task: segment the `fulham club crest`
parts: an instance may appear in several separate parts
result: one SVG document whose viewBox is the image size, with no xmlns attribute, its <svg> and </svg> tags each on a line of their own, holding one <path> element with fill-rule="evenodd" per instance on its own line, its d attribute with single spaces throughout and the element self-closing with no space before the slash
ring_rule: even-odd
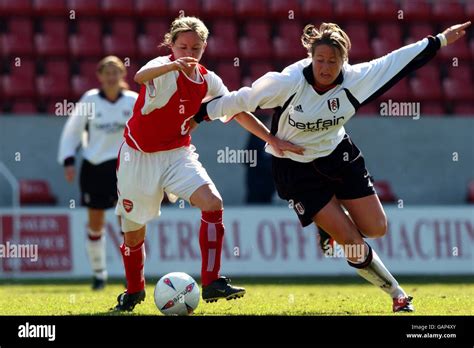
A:
<svg viewBox="0 0 474 348">
<path fill-rule="evenodd" d="M 331 112 L 336 113 L 339 109 L 340 104 L 339 102 L 339 98 L 332 98 L 327 101 L 329 109 Z"/>
</svg>

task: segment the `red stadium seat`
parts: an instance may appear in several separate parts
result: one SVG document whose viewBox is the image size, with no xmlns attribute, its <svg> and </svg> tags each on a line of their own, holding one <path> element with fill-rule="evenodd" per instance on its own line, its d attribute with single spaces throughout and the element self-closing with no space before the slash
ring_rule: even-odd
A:
<svg viewBox="0 0 474 348">
<path fill-rule="evenodd" d="M 136 73 L 139 69 L 140 67 L 135 63 L 130 62 L 129 66 L 126 66 L 127 73 L 126 77 L 126 81 L 129 85 L 130 89 L 134 91 L 138 91 L 139 89 L 139 84 L 138 84 L 134 81 L 134 77 Z"/>
<path fill-rule="evenodd" d="M 295 20 L 290 20 L 292 21 L 281 21 L 278 26 L 277 29 L 277 36 L 279 37 L 291 39 L 300 43 L 301 46 L 301 43 L 300 38 L 303 32 L 304 25 L 300 22 Z"/>
<path fill-rule="evenodd" d="M 201 8 L 199 0 L 173 0 L 169 2 L 169 11 L 170 15 L 174 18 L 182 15 L 187 16 L 195 16 L 199 17 L 201 10 Z"/>
<path fill-rule="evenodd" d="M 221 63 L 217 65 L 216 70 L 217 75 L 222 78 L 224 83 L 230 91 L 238 89 L 241 87 L 241 67 L 237 67 L 230 63 Z"/>
<path fill-rule="evenodd" d="M 244 24 L 244 35 L 248 37 L 251 37 L 256 38 L 260 40 L 270 40 L 271 36 L 271 26 L 269 22 L 269 21 L 256 20 L 252 20 L 247 22 Z"/>
<path fill-rule="evenodd" d="M 390 99 L 394 101 L 403 101 L 401 102 L 407 101 L 411 98 L 408 97 L 410 96 L 409 91 L 410 91 L 409 84 L 407 78 L 404 78 L 398 82 L 387 91 L 380 97 L 380 100 L 388 100 Z"/>
<path fill-rule="evenodd" d="M 139 18 L 148 17 L 153 17 L 156 22 L 156 17 L 166 17 L 169 15 L 168 8 L 168 4 L 167 0 L 135 0 L 135 10 L 136 14 Z"/>
<path fill-rule="evenodd" d="M 263 18 L 267 17 L 268 13 L 268 8 L 265 0 L 240 0 L 235 3 L 236 9 L 235 7 L 237 17 L 242 19 L 255 18 Z"/>
<path fill-rule="evenodd" d="M 466 60 L 466 61 L 470 60 L 471 56 L 469 49 L 467 40 L 463 39 L 459 39 L 461 40 L 442 48 L 437 55 L 441 60 L 446 61 L 452 61 L 454 57 L 460 60 Z"/>
<path fill-rule="evenodd" d="M 84 60 L 86 61 L 81 61 L 79 64 L 79 74 L 84 77 L 91 79 L 96 79 L 97 66 L 98 62 L 94 60 Z"/>
<path fill-rule="evenodd" d="M 73 57 L 99 57 L 103 55 L 102 40 L 102 23 L 97 19 L 78 19 L 76 23 L 76 30 L 75 34 L 70 35 L 69 40 L 70 52 Z"/>
<path fill-rule="evenodd" d="M 228 39 L 230 41 L 237 41 L 238 31 L 237 26 L 233 20 L 217 20 L 213 22 L 213 23 L 210 37 L 220 37 Z"/>
<path fill-rule="evenodd" d="M 1 42 L 0 51 L 3 56 L 28 56 L 34 54 L 33 45 L 33 23 L 30 19 L 21 19 L 12 19 L 7 22 L 8 30 L 6 33 L 0 36 Z"/>
<path fill-rule="evenodd" d="M 30 0 L 17 0 L 13 1 L 9 0 L 0 0 L 0 16 L 10 17 L 11 16 L 31 16 L 33 12 L 33 8 Z"/>
<path fill-rule="evenodd" d="M 416 76 L 421 78 L 424 79 L 428 79 L 432 81 L 432 83 L 440 84 L 441 83 L 440 70 L 440 66 L 435 63 L 431 62 L 429 62 L 429 63 L 420 68 L 416 70 Z"/>
<path fill-rule="evenodd" d="M 114 19 L 111 24 L 112 33 L 103 37 L 104 53 L 107 55 L 115 55 L 121 58 L 126 57 L 135 57 L 137 51 L 136 46 L 136 29 L 135 22 L 130 19 Z"/>
<path fill-rule="evenodd" d="M 409 26 L 409 29 L 408 36 L 412 37 L 415 41 L 420 40 L 424 38 L 429 35 L 435 35 L 436 31 L 432 25 L 425 23 L 414 23 Z"/>
<path fill-rule="evenodd" d="M 15 101 L 12 106 L 11 111 L 13 113 L 19 115 L 27 115 L 39 113 L 38 112 L 36 105 L 36 103 L 29 100 L 24 100 L 26 101 Z"/>
<path fill-rule="evenodd" d="M 274 18 L 279 18 L 293 20 L 301 16 L 301 12 L 299 2 L 298 0 L 273 0 L 269 2 L 270 16 Z"/>
<path fill-rule="evenodd" d="M 377 37 L 391 42 L 400 47 L 403 45 L 402 40 L 402 27 L 397 23 L 379 23 L 376 28 L 377 32 Z"/>
<path fill-rule="evenodd" d="M 474 59 L 474 38 L 472 39 L 471 40 L 469 46 L 470 46 L 471 58 L 473 61 Z"/>
<path fill-rule="evenodd" d="M 32 98 L 36 97 L 36 90 L 34 85 L 35 65 L 33 61 L 25 59 L 21 59 L 20 61 L 12 61 L 9 74 L 2 76 L 3 93 L 6 98 L 15 98 L 17 97 Z M 19 63 L 18 67 L 15 65 Z"/>
<path fill-rule="evenodd" d="M 356 115 L 357 117 L 362 116 L 378 116 L 380 113 L 379 108 L 378 110 L 377 104 L 372 102 L 372 103 L 367 104 L 359 108 Z"/>
<path fill-rule="evenodd" d="M 88 90 L 99 87 L 99 83 L 96 78 L 92 78 L 79 75 L 77 75 L 72 77 L 72 93 L 75 99 L 78 99 Z"/>
<path fill-rule="evenodd" d="M 371 46 L 370 46 L 368 26 L 363 23 L 358 22 L 354 23 L 349 23 L 341 28 L 346 32 L 350 39 L 352 44 L 351 49 L 349 53 L 349 61 L 355 60 L 354 61 L 368 60 L 374 58 Z"/>
<path fill-rule="evenodd" d="M 163 21 L 159 21 L 152 19 L 150 19 L 145 21 L 143 25 L 145 34 L 151 35 L 156 37 L 161 41 L 159 42 L 163 41 L 165 33 L 167 32 L 169 28 L 169 24 L 167 22 Z"/>
<path fill-rule="evenodd" d="M 158 56 L 164 55 L 168 55 L 168 50 L 166 47 L 160 46 L 161 42 L 162 42 L 163 38 L 162 36 L 154 35 L 154 36 L 146 34 L 141 34 L 143 35 L 139 35 L 137 42 L 137 52 L 139 57 L 148 60 L 150 60 Z"/>
<path fill-rule="evenodd" d="M 400 0 L 401 9 L 403 14 L 403 19 L 407 21 L 431 21 L 431 7 L 427 0 Z"/>
<path fill-rule="evenodd" d="M 77 19 L 86 16 L 97 16 L 101 14 L 101 0 L 86 0 L 88 1 L 80 0 L 68 0 L 68 9 L 74 10 Z"/>
<path fill-rule="evenodd" d="M 267 62 L 263 62 L 259 63 L 251 64 L 250 69 L 250 78 L 254 81 L 270 71 L 275 71 L 274 67 L 271 63 Z"/>
<path fill-rule="evenodd" d="M 302 45 L 300 41 L 293 38 L 277 37 L 273 39 L 273 48 L 276 58 L 286 60 L 299 60 L 307 57 L 307 51 Z"/>
<path fill-rule="evenodd" d="M 158 21 L 151 19 L 144 22 L 144 27 L 145 33 L 138 36 L 138 53 L 139 57 L 149 59 L 156 57 L 160 55 L 167 55 L 169 50 L 165 47 L 159 45 L 164 41 L 164 36 L 169 28 L 168 24 L 163 21 Z"/>
<path fill-rule="evenodd" d="M 446 99 L 454 101 L 470 101 L 474 100 L 474 92 L 473 94 L 472 83 L 471 85 L 465 81 L 451 78 L 448 77 L 443 80 L 443 88 Z"/>
<path fill-rule="evenodd" d="M 34 14 L 38 16 L 64 16 L 69 14 L 69 9 L 66 5 L 66 1 L 62 0 L 33 0 L 33 4 Z"/>
<path fill-rule="evenodd" d="M 453 108 L 453 113 L 457 116 L 470 117 L 474 117 L 474 102 L 470 101 L 472 102 L 464 102 L 454 103 Z"/>
<path fill-rule="evenodd" d="M 398 19 L 398 12 L 399 8 L 397 2 L 394 0 L 370 0 L 367 5 L 368 19 L 374 21 L 378 21 L 382 22 L 387 21 L 394 21 Z"/>
<path fill-rule="evenodd" d="M 334 16 L 334 12 L 333 5 L 331 0 L 320 0 L 316 1 L 312 0 L 302 0 L 302 7 L 301 5 L 302 13 L 302 17 L 306 19 L 311 21 L 312 24 L 319 26 L 320 22 L 323 21 L 328 22 Z"/>
<path fill-rule="evenodd" d="M 410 82 L 412 96 L 417 100 L 422 101 L 437 101 L 442 99 L 443 95 L 440 84 L 439 80 L 435 81 L 433 78 L 428 75 L 421 75 L 423 76 L 412 78 Z"/>
<path fill-rule="evenodd" d="M 472 1 L 466 1 L 465 6 L 465 18 L 474 18 L 474 2 Z"/>
<path fill-rule="evenodd" d="M 391 40 L 386 39 L 382 38 L 374 38 L 371 43 L 374 54 L 374 56 L 378 58 L 391 52 L 401 47 L 402 46 L 398 43 Z"/>
<path fill-rule="evenodd" d="M 112 20 L 110 25 L 111 29 L 111 33 L 112 35 L 121 37 L 126 38 L 130 38 L 134 39 L 136 36 L 136 25 L 134 19 L 130 19 L 126 18 L 128 19 L 114 19 Z"/>
<path fill-rule="evenodd" d="M 202 6 L 203 16 L 210 19 L 219 18 L 232 18 L 234 15 L 234 7 L 232 1 L 212 0 L 202 0 Z"/>
<path fill-rule="evenodd" d="M 43 30 L 42 32 L 35 35 L 35 47 L 38 54 L 42 56 L 64 56 L 68 54 L 69 50 L 67 39 L 68 33 L 67 22 L 61 19 L 51 19 L 47 20 L 44 20 L 42 24 Z"/>
<path fill-rule="evenodd" d="M 45 67 L 46 73 L 43 75 L 37 76 L 36 81 L 36 85 L 38 90 L 38 94 L 40 97 L 51 98 L 62 98 L 66 99 L 69 98 L 70 90 L 70 79 L 71 81 L 69 70 L 70 70 L 69 63 L 65 60 L 57 60 L 55 61 L 49 61 L 45 62 Z"/>
<path fill-rule="evenodd" d="M 444 105 L 442 102 L 434 101 L 426 101 L 421 103 L 420 107 L 421 111 L 421 117 L 440 117 L 446 115 L 447 113 L 445 109 Z"/>
<path fill-rule="evenodd" d="M 36 179 L 31 180 L 27 179 L 20 179 L 20 205 L 31 204 L 56 204 L 56 199 L 51 192 L 50 185 L 46 180 Z"/>
<path fill-rule="evenodd" d="M 367 16 L 367 10 L 366 12 L 365 2 L 362 0 L 335 0 L 334 7 L 334 14 L 338 20 L 345 20 L 349 19 L 352 20 L 366 20 Z"/>
<path fill-rule="evenodd" d="M 374 187 L 381 202 L 396 202 L 397 198 L 393 192 L 392 188 L 389 182 L 384 180 L 376 180 L 378 181 L 374 181 Z"/>
<path fill-rule="evenodd" d="M 472 71 L 470 66 L 466 64 L 461 64 L 461 65 L 454 67 L 451 64 L 447 69 L 447 73 L 448 77 L 458 80 L 461 80 L 466 81 L 467 84 L 471 84 L 474 80 L 473 75 L 473 71 Z"/>
<path fill-rule="evenodd" d="M 434 1 L 432 7 L 432 11 L 433 17 L 437 22 L 443 21 L 447 21 L 455 23 L 458 21 L 462 21 L 467 18 L 462 5 L 459 0 L 444 0 L 440 1 Z"/>
<path fill-rule="evenodd" d="M 218 36 L 217 37 L 211 36 L 208 40 L 208 42 L 205 55 L 209 58 L 216 59 L 233 59 L 239 55 L 239 51 L 238 47 L 235 43 L 235 41 L 231 41 L 227 38 Z"/>
<path fill-rule="evenodd" d="M 243 58 L 250 59 L 270 59 L 273 54 L 273 50 L 270 41 L 266 40 L 262 41 L 253 37 L 244 37 L 239 40 L 240 53 Z"/>
<path fill-rule="evenodd" d="M 467 202 L 470 203 L 474 203 L 474 180 L 470 180 L 468 184 Z"/>
<path fill-rule="evenodd" d="M 102 0 L 102 11 L 105 16 L 134 16 L 134 5 L 133 0 Z"/>
</svg>

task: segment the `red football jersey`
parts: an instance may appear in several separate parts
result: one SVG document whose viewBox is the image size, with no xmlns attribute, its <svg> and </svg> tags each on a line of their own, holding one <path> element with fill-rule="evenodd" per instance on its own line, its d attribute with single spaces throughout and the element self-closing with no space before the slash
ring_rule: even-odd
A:
<svg viewBox="0 0 474 348">
<path fill-rule="evenodd" d="M 134 108 L 132 117 L 128 120 L 124 133 L 127 144 L 137 150 L 144 152 L 154 152 L 168 150 L 190 145 L 191 139 L 189 132 L 189 121 L 198 111 L 202 102 L 208 99 L 228 93 L 227 89 L 220 78 L 213 72 L 198 63 L 197 67 L 198 71 L 196 82 L 182 72 L 173 71 L 160 76 L 142 85 Z M 156 58 L 147 63 L 141 70 L 166 64 L 173 60 L 172 55 Z"/>
</svg>

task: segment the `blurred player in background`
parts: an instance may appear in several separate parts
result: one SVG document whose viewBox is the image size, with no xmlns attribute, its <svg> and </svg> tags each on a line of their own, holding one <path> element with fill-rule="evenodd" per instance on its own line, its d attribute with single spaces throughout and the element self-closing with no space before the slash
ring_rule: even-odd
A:
<svg viewBox="0 0 474 348">
<path fill-rule="evenodd" d="M 119 197 L 115 213 L 121 216 L 124 242 L 121 248 L 127 281 L 127 290 L 118 296 L 115 311 L 130 311 L 145 298 L 145 280 L 144 275 L 146 223 L 159 215 L 164 192 L 184 199 L 202 211 L 199 238 L 202 260 L 201 275 L 203 299 L 208 302 L 241 297 L 245 294 L 245 289 L 231 285 L 228 278 L 219 276 L 221 253 L 224 234 L 222 197 L 200 162 L 191 141 L 190 130 L 197 124 L 192 120 L 203 101 L 229 92 L 220 78 L 199 63 L 206 46 L 208 30 L 202 21 L 194 17 L 182 17 L 174 20 L 169 31 L 165 36 L 164 44 L 171 49 L 172 54 L 152 59 L 135 74 L 135 81 L 141 85 L 139 96 L 134 108 L 133 115 L 127 124 L 125 132 L 125 141 L 120 149 L 117 181 Z M 241 113 L 235 118 L 243 127 L 272 144 L 276 151 L 290 150 L 301 152 L 302 149 L 272 136 L 266 127 L 251 114 Z M 231 120 L 224 116 L 223 122 Z"/>
<path fill-rule="evenodd" d="M 352 66 L 348 62 L 350 39 L 338 25 L 324 22 L 318 29 L 313 25 L 306 25 L 301 40 L 310 57 L 290 65 L 280 73 L 270 72 L 253 83 L 251 88 L 245 87 L 203 105 L 199 114 L 205 114 L 213 119 L 259 108 L 278 108 L 273 120 L 272 134 L 306 148 L 303 155 L 286 152 L 283 157 L 268 144 L 267 149 L 273 156 L 273 176 L 280 197 L 292 202 L 303 227 L 314 223 L 322 228 L 343 247 L 349 265 L 357 270 L 358 274 L 387 293 L 393 300 L 393 312 L 413 311 L 412 297 L 408 296 L 382 262 L 375 252 L 362 238 L 380 238 L 387 232 L 387 222 L 384 210 L 375 191 L 362 154 L 346 132 L 343 126 L 356 112 L 359 107 L 377 98 L 401 79 L 433 58 L 439 49 L 456 41 L 465 35 L 465 30 L 471 23 L 467 22 L 447 29 L 435 37 L 431 36 L 395 51 L 378 59 Z M 345 214 L 341 206 L 348 210 L 349 215 Z"/>
<path fill-rule="evenodd" d="M 97 290 L 102 289 L 107 282 L 105 235 L 105 210 L 115 206 L 117 199 L 116 172 L 118 150 L 123 140 L 123 132 L 126 123 L 133 111 L 133 107 L 138 95 L 137 93 L 129 90 L 129 86 L 125 81 L 126 69 L 122 61 L 117 56 L 107 56 L 98 63 L 97 70 L 97 77 L 101 85 L 100 89 L 92 89 L 84 93 L 65 125 L 60 139 L 58 160 L 64 167 L 66 181 L 72 183 L 75 179 L 75 154 L 82 141 L 83 159 L 80 174 L 81 205 L 88 207 L 88 228 L 86 245 L 88 257 L 94 274 L 92 289 Z M 93 110 L 93 114 L 85 114 L 83 110 Z M 82 138 L 85 131 L 87 135 L 87 139 Z"/>
</svg>

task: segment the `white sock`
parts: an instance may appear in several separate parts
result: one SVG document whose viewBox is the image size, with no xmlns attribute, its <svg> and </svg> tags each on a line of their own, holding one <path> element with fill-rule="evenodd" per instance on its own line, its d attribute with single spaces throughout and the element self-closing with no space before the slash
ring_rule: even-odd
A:
<svg viewBox="0 0 474 348">
<path fill-rule="evenodd" d="M 106 238 L 104 230 L 98 232 L 88 229 L 88 234 L 89 234 L 86 240 L 86 247 L 90 264 L 95 276 L 100 279 L 105 280 L 107 279 L 106 260 L 106 250 L 105 245 Z M 88 237 L 96 237 L 100 235 L 102 236 L 96 240 L 92 240 Z"/>
<path fill-rule="evenodd" d="M 368 252 L 371 256 L 367 254 L 367 258 L 372 258 L 370 262 L 366 264 L 368 260 L 367 259 L 363 262 L 359 264 L 348 261 L 349 265 L 356 268 L 359 275 L 368 281 L 376 286 L 381 288 L 385 292 L 391 296 L 391 298 L 405 297 L 407 296 L 403 289 L 399 285 L 397 281 L 387 269 L 374 250 L 367 244 Z"/>
</svg>

